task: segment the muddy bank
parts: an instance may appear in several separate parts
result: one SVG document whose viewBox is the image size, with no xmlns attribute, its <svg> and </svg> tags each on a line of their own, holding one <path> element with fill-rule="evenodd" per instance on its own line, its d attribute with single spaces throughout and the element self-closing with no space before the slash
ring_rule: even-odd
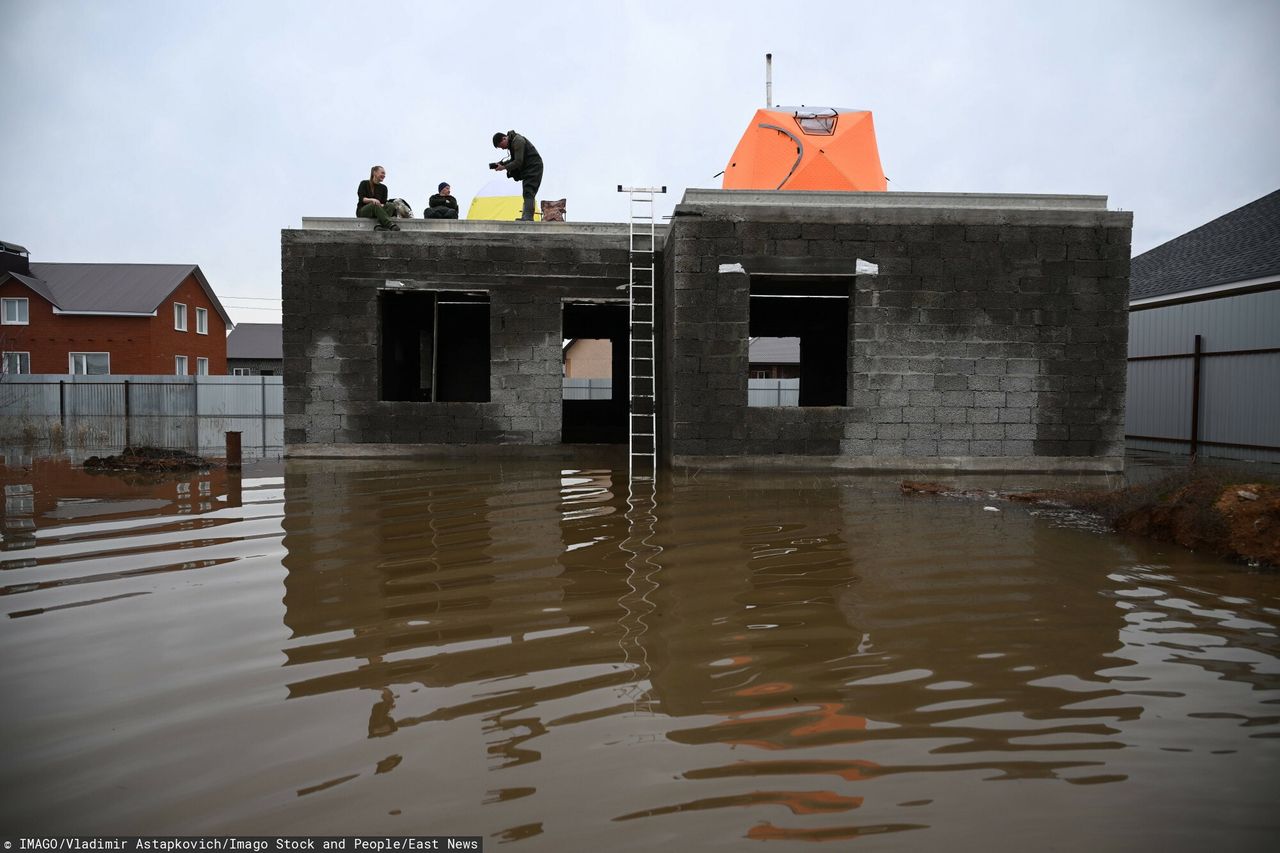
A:
<svg viewBox="0 0 1280 853">
<path fill-rule="evenodd" d="M 936 482 L 903 481 L 901 488 L 904 493 L 1004 500 L 1075 508 L 1099 515 L 1115 531 L 1135 534 L 1275 570 L 1280 569 L 1280 484 L 1263 482 L 1236 482 L 1219 472 L 1191 470 L 1155 482 L 1116 490 L 1058 489 L 1027 492 L 996 492 L 955 489 Z"/>
<path fill-rule="evenodd" d="M 121 454 L 103 457 L 93 456 L 86 459 L 83 464 L 85 470 L 91 472 L 119 472 L 164 473 L 206 470 L 215 467 L 216 463 L 194 454 L 184 451 L 145 447 L 126 447 Z"/>
</svg>

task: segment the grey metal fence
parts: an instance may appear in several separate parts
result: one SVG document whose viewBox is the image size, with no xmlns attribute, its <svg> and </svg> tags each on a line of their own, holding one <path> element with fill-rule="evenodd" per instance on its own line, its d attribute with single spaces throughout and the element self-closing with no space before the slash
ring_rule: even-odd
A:
<svg viewBox="0 0 1280 853">
<path fill-rule="evenodd" d="M 748 378 L 748 406 L 757 407 L 799 406 L 799 396 L 800 378 L 782 379 Z"/>
<path fill-rule="evenodd" d="M 200 452 L 225 448 L 225 432 L 239 431 L 245 448 L 273 449 L 283 447 L 283 389 L 281 377 L 253 376 L 85 376 L 25 375 L 4 377 L 0 385 L 0 444 L 50 443 L 76 447 L 119 448 L 129 445 L 142 445 Z"/>
<path fill-rule="evenodd" d="M 1129 357 L 1126 440 L 1133 448 L 1260 461 L 1280 461 L 1280 347 L 1209 350 L 1201 335 L 1194 335 L 1188 351 Z"/>
<path fill-rule="evenodd" d="M 601 378 L 594 379 L 566 378 L 562 379 L 563 399 L 568 400 L 612 400 L 612 380 Z"/>
</svg>

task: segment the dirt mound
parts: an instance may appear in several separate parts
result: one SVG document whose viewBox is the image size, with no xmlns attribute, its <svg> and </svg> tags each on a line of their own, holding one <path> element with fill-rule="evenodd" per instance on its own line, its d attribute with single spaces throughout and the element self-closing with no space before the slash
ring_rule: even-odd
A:
<svg viewBox="0 0 1280 853">
<path fill-rule="evenodd" d="M 1065 506 L 1098 514 L 1115 530 L 1179 544 L 1184 547 L 1274 569 L 1280 569 L 1280 485 L 1265 483 L 1234 483 L 1223 479 L 1220 472 L 1191 470 L 1161 481 L 1112 491 L 1094 490 L 1045 490 L 1021 493 L 1000 493 L 998 499 Z M 903 493 L 964 497 L 993 497 L 990 493 L 963 491 L 937 483 L 905 481 L 900 485 Z"/>
<path fill-rule="evenodd" d="M 84 467 L 86 471 L 119 472 L 177 472 L 201 470 L 211 468 L 214 464 L 200 456 L 183 451 L 144 447 L 126 447 L 121 454 L 104 457 L 92 456 L 85 460 Z"/>
</svg>

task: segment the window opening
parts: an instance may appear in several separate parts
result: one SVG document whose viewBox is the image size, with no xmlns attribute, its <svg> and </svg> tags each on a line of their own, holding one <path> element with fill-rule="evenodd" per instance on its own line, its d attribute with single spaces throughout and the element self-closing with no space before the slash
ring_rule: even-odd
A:
<svg viewBox="0 0 1280 853">
<path fill-rule="evenodd" d="M 490 398 L 490 304 L 488 293 L 467 291 L 384 291 L 380 296 L 381 332 L 381 399 L 391 401 L 451 402 L 488 402 Z"/>
<path fill-rule="evenodd" d="M 748 384 L 748 406 L 847 406 L 847 390 L 849 347 L 849 299 L 852 281 L 843 279 L 770 278 L 753 276 L 750 289 Z"/>
</svg>

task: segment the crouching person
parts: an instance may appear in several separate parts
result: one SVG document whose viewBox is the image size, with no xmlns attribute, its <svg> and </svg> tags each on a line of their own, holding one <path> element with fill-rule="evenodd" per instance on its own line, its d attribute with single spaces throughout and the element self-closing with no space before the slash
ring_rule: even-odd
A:
<svg viewBox="0 0 1280 853">
<path fill-rule="evenodd" d="M 428 209 L 423 212 L 423 218 L 450 219 L 459 219 L 459 208 L 456 198 L 452 196 L 451 187 L 447 182 L 443 182 L 438 185 L 438 193 L 430 197 Z"/>
<path fill-rule="evenodd" d="M 399 226 L 392 221 L 392 215 L 387 206 L 388 190 L 384 182 L 386 172 L 382 166 L 374 166 L 371 170 L 369 179 L 360 182 L 357 190 L 358 200 L 356 212 L 357 217 L 377 219 L 375 230 L 384 231 L 388 230 L 399 231 Z"/>
</svg>

